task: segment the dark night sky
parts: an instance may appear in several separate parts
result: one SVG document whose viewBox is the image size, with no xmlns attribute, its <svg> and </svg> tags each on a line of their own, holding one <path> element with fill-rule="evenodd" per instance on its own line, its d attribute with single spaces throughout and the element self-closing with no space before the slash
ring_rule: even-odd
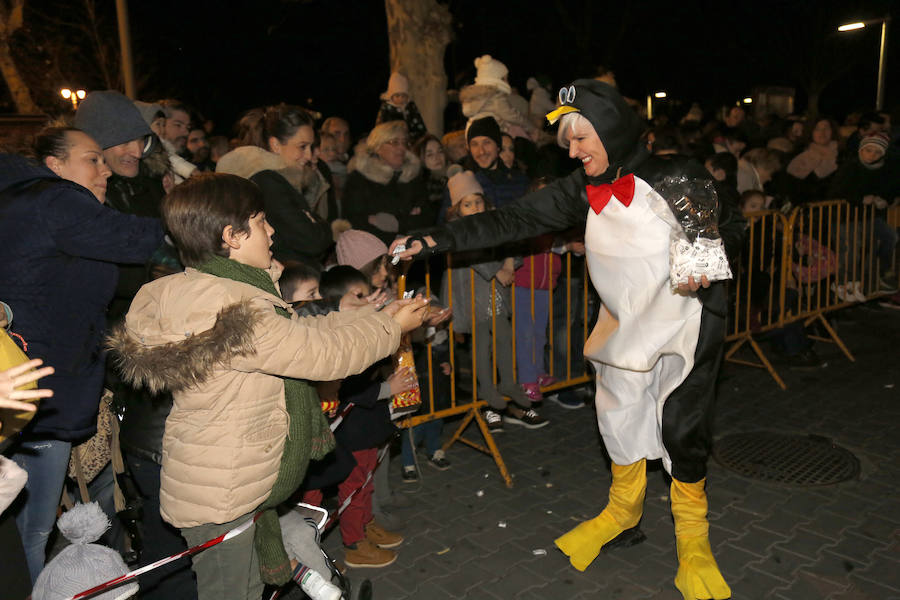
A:
<svg viewBox="0 0 900 600">
<path fill-rule="evenodd" d="M 580 11 L 591 10 L 589 47 L 579 51 L 572 32 L 561 24 L 555 0 L 525 1 L 457 0 L 450 2 L 456 38 L 446 53 L 447 76 L 469 83 L 474 75 L 473 58 L 486 52 L 508 64 L 511 83 L 523 90 L 529 75 L 545 74 L 553 81 L 554 89 L 601 63 L 613 67 L 623 93 L 639 99 L 657 88 L 685 101 L 701 101 L 708 109 L 745 97 L 755 85 L 788 85 L 798 89 L 798 110 L 806 106 L 799 78 L 815 32 L 822 31 L 853 66 L 823 92 L 820 105 L 824 112 L 840 117 L 850 110 L 874 105 L 878 43 L 877 27 L 836 37 L 835 27 L 846 20 L 883 15 L 894 6 L 890 0 L 862 0 L 857 2 L 765 0 L 743 3 L 703 0 L 607 2 L 600 0 L 560 0 L 580 24 L 588 21 Z M 226 129 L 240 112 L 254 106 L 281 101 L 304 103 L 326 114 L 346 114 L 357 132 L 370 126 L 389 73 L 386 23 L 383 0 L 232 1 L 132 0 L 130 8 L 137 68 L 149 72 L 142 91 L 143 98 L 175 96 L 192 103 Z M 900 89 L 900 35 L 894 32 L 888 60 L 887 108 L 896 106 Z"/>
</svg>

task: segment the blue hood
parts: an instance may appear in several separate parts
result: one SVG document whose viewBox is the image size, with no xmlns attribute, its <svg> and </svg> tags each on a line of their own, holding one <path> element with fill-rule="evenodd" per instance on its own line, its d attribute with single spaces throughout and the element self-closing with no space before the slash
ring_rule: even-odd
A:
<svg viewBox="0 0 900 600">
<path fill-rule="evenodd" d="M 60 178 L 48 168 L 20 155 L 0 153 L 0 192 L 1 192 L 13 186 L 31 181 L 42 179 L 52 179 L 57 180 Z"/>
</svg>

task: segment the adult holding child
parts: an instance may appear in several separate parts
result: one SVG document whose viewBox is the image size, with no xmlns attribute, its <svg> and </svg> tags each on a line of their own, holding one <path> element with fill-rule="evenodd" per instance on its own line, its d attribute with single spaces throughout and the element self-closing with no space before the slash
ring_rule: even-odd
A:
<svg viewBox="0 0 900 600">
<path fill-rule="evenodd" d="M 584 522 L 555 541 L 579 571 L 586 569 L 606 544 L 639 524 L 646 487 L 646 460 L 660 459 L 672 478 L 671 495 L 679 564 L 675 582 L 685 599 L 728 598 L 731 592 L 718 569 L 709 544 L 705 486 L 706 466 L 712 439 L 711 428 L 716 376 L 721 361 L 725 327 L 726 297 L 723 285 L 691 277 L 676 287 L 670 279 L 669 254 L 672 234 L 680 227 L 666 201 L 655 189 L 669 175 L 705 180 L 703 168 L 686 160 L 664 162 L 650 156 L 641 138 L 643 125 L 613 86 L 593 80 L 578 80 L 560 92 L 560 107 L 547 116 L 551 124 L 560 120 L 559 139 L 583 167 L 510 205 L 395 241 L 392 250 L 402 243 L 409 249 L 398 254 L 406 259 L 421 253 L 474 249 L 562 230 L 586 222 L 585 242 L 591 278 L 603 302 L 600 316 L 584 350 L 597 371 L 596 405 L 600 432 L 613 463 L 609 502 L 597 518 Z M 740 243 L 743 227 L 722 205 L 718 227 L 729 249 Z"/>
<path fill-rule="evenodd" d="M 15 315 L 14 329 L 28 343 L 28 353 L 56 367 L 42 382 L 55 395 L 42 401 L 11 457 L 30 475 L 23 495 L 12 509 L 21 533 L 32 581 L 44 566 L 46 543 L 54 523 L 72 446 L 94 435 L 104 378 L 105 356 L 103 349 L 107 308 L 114 295 L 119 275 L 116 263 L 144 264 L 164 239 L 159 220 L 122 214 L 105 206 L 107 178 L 111 175 L 99 143 L 78 128 L 56 127 L 44 130 L 37 136 L 33 150 L 37 162 L 14 154 L 0 154 L 0 236 L 5 241 L 0 248 L 0 289 Z"/>
</svg>

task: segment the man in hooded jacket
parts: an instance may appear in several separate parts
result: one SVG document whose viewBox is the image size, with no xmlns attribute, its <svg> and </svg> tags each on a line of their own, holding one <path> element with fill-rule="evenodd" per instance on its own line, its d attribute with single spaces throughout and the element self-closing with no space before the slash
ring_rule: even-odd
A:
<svg viewBox="0 0 900 600">
<path fill-rule="evenodd" d="M 546 117 L 552 124 L 561 119 L 560 136 L 570 147 L 570 157 L 580 159 L 584 167 L 511 205 L 394 241 L 409 248 L 400 257 L 486 247 L 584 224 L 588 267 L 603 306 L 584 353 L 597 370 L 597 422 L 613 464 L 608 506 L 594 519 L 584 522 L 555 541 L 579 571 L 587 568 L 604 545 L 621 536 L 633 536 L 641 517 L 646 485 L 646 460 L 660 459 L 672 478 L 671 495 L 679 562 L 675 583 L 686 600 L 728 598 L 732 593 L 719 572 L 709 544 L 705 487 L 706 465 L 711 446 L 715 382 L 721 362 L 725 331 L 726 295 L 723 283 L 693 282 L 674 291 L 669 280 L 669 237 L 676 224 L 663 198 L 653 188 L 669 175 L 708 180 L 704 168 L 686 159 L 664 160 L 650 156 L 642 139 L 643 125 L 613 86 L 593 80 L 578 80 L 560 92 L 561 106 Z M 735 256 L 742 242 L 743 221 L 722 204 L 718 227 L 728 252 Z"/>
</svg>

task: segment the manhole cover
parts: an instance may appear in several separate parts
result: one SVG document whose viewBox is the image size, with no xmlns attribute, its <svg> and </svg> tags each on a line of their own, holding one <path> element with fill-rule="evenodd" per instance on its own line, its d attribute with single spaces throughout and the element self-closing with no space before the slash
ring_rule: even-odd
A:
<svg viewBox="0 0 900 600">
<path fill-rule="evenodd" d="M 750 432 L 724 436 L 715 442 L 712 454 L 723 467 L 749 478 L 771 482 L 802 486 L 828 485 L 856 478 L 860 468 L 858 459 L 849 451 L 836 445 L 828 438 L 812 435 L 795 435 L 767 432 Z"/>
</svg>

